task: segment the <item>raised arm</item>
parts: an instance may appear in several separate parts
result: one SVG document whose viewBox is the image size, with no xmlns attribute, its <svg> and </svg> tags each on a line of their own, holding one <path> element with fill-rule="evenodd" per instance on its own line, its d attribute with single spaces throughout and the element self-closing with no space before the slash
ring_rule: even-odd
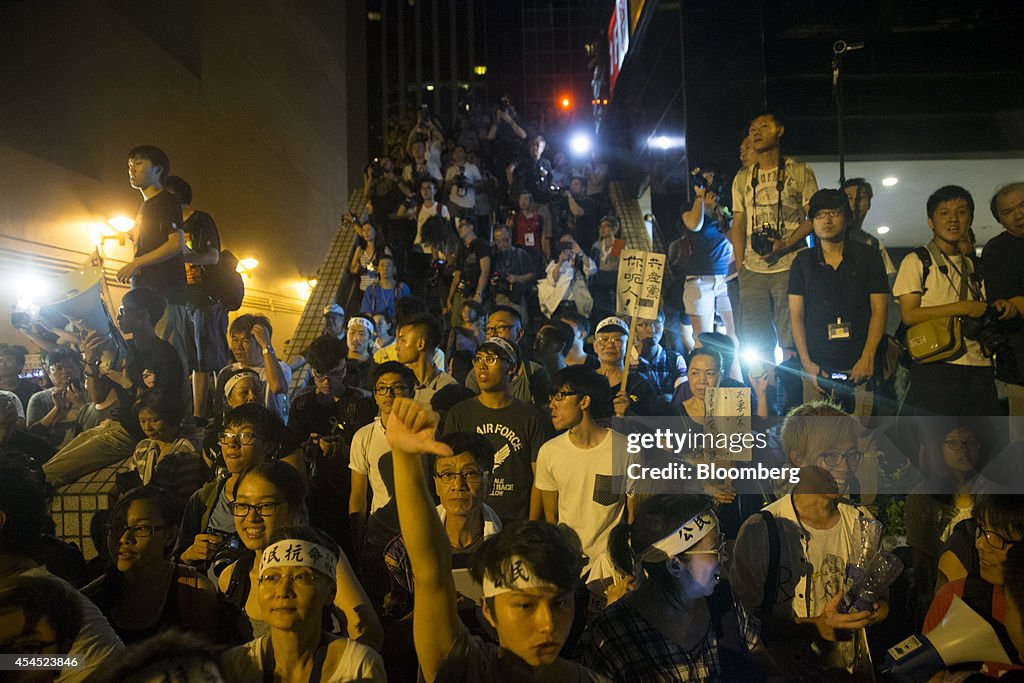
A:
<svg viewBox="0 0 1024 683">
<path fill-rule="evenodd" d="M 387 426 L 387 437 L 393 453 L 395 495 L 400 528 L 416 583 L 416 603 L 413 613 L 413 630 L 415 646 L 425 681 L 433 681 L 454 643 L 461 627 L 456 607 L 456 593 L 451 571 L 451 555 L 447 536 L 435 509 L 433 500 L 428 488 L 423 463 L 424 454 L 448 455 L 452 452 L 447 446 L 434 440 L 439 416 L 424 405 L 410 399 L 396 398 Z"/>
</svg>

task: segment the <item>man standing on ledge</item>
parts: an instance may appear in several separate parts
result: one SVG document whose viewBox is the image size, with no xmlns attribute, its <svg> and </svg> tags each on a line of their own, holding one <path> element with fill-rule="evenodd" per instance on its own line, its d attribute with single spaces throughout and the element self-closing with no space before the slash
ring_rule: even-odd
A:
<svg viewBox="0 0 1024 683">
<path fill-rule="evenodd" d="M 138 146 L 128 153 L 129 180 L 132 187 L 139 190 L 144 199 L 130 235 L 134 245 L 134 258 L 119 270 L 116 277 L 119 282 L 129 284 L 132 288 L 149 287 L 162 296 L 166 302 L 165 314 L 156 324 L 156 335 L 172 345 L 177 352 L 183 368 L 190 367 L 188 347 L 193 343 L 188 331 L 186 304 L 187 294 L 184 253 L 185 243 L 181 205 L 178 199 L 163 187 L 171 169 L 169 159 L 161 149 L 153 146 Z"/>
</svg>

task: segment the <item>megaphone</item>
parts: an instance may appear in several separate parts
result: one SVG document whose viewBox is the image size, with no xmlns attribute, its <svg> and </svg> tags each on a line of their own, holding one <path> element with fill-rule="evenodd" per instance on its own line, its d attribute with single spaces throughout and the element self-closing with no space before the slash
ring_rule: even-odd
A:
<svg viewBox="0 0 1024 683">
<path fill-rule="evenodd" d="M 885 661 L 879 669 L 880 673 L 898 681 L 926 681 L 939 672 L 954 665 L 967 662 L 996 662 L 1010 665 L 1014 663 L 992 625 L 957 596 L 953 596 L 951 604 L 942 622 L 926 635 L 911 636 L 888 650 Z"/>
<path fill-rule="evenodd" d="M 101 292 L 104 281 L 104 272 L 102 268 L 93 266 L 86 266 L 60 276 L 52 285 L 51 290 L 54 294 L 53 300 L 41 305 L 41 313 L 56 313 L 71 323 L 79 330 L 88 333 L 97 332 L 107 337 L 110 341 L 102 353 L 101 362 L 104 366 L 120 371 L 128 360 L 129 349 L 106 306 Z"/>
</svg>

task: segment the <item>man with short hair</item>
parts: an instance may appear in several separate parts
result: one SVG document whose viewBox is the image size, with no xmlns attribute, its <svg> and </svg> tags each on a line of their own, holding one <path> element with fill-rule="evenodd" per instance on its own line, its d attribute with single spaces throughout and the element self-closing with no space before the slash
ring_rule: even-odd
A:
<svg viewBox="0 0 1024 683">
<path fill-rule="evenodd" d="M 414 316 L 423 313 L 428 313 L 428 307 L 426 301 L 420 297 L 413 295 L 409 295 L 396 300 L 393 331 L 395 336 L 392 341 L 378 350 L 374 354 L 374 362 L 379 365 L 390 360 L 398 360 L 397 346 L 397 333 L 399 328 Z M 435 366 L 439 368 L 445 367 L 445 355 L 441 348 L 434 349 L 433 359 Z"/>
<path fill-rule="evenodd" d="M 1024 182 L 1016 182 L 1004 186 L 995 193 L 990 203 L 992 214 L 1005 230 L 988 241 L 982 253 L 986 288 L 990 297 L 1009 301 L 1015 308 L 1019 316 L 1024 314 L 1024 269 L 1021 265 L 1024 261 Z M 1005 325 L 1009 338 L 1010 357 L 1001 353 L 996 355 L 995 362 L 996 377 L 1006 383 L 1006 392 L 1009 400 L 1010 432 L 1012 440 L 1024 439 L 1024 399 L 1024 361 L 1024 325 L 1018 320 Z"/>
<path fill-rule="evenodd" d="M 554 391 L 550 399 L 552 424 L 555 431 L 562 433 L 541 446 L 537 461 L 535 485 L 540 493 L 545 518 L 549 523 L 565 523 L 578 534 L 588 561 L 582 572 L 590 583 L 614 578 L 596 567 L 611 567 L 602 557 L 607 554 L 609 537 L 612 527 L 628 518 L 621 469 L 616 468 L 613 455 L 626 453 L 626 437 L 596 422 L 611 416 L 611 393 L 606 381 L 593 370 L 582 366 L 572 366 L 559 371 L 553 378 Z"/>
<path fill-rule="evenodd" d="M 523 359 L 519 345 L 525 334 L 521 319 L 516 309 L 506 306 L 496 306 L 487 318 L 484 330 L 486 336 L 502 338 L 517 348 L 517 364 L 511 382 L 511 392 L 515 398 L 532 404 L 543 412 L 546 408 L 550 387 L 550 376 L 541 365 L 533 361 Z M 479 391 L 476 373 L 471 372 L 466 381 L 466 387 L 475 392 Z"/>
<path fill-rule="evenodd" d="M 435 353 L 441 341 L 441 326 L 436 317 L 426 312 L 411 315 L 399 323 L 395 346 L 398 361 L 409 367 L 417 377 L 414 387 L 416 400 L 429 404 L 433 396 L 442 388 L 450 384 L 455 384 L 457 380 L 435 363 Z"/>
<path fill-rule="evenodd" d="M 476 211 L 476 186 L 482 182 L 482 176 L 476 165 L 467 161 L 465 147 L 457 144 L 452 150 L 452 163 L 445 172 L 444 185 L 448 193 L 448 199 L 451 212 L 455 218 L 465 217 L 475 219 Z"/>
<path fill-rule="evenodd" d="M 528 302 L 527 298 L 530 294 L 531 284 L 537 280 L 533 261 L 527 251 L 513 244 L 511 229 L 504 225 L 496 225 L 493 232 L 495 251 L 492 269 L 497 278 L 492 291 L 494 305 L 507 305 L 516 308 L 525 322 L 528 318 Z"/>
<path fill-rule="evenodd" d="M 980 318 L 988 309 L 985 289 L 973 257 L 962 255 L 958 249 L 959 241 L 971 226 L 974 214 L 974 199 L 966 189 L 953 185 L 940 188 L 929 197 L 926 207 L 933 238 L 927 246 L 908 253 L 901 263 L 892 294 L 898 298 L 904 324 L 911 327 L 927 321 L 957 316 Z M 965 337 L 962 355 L 939 362 L 913 362 L 910 371 L 910 383 L 901 414 L 954 416 L 963 415 L 994 415 L 997 407 L 992 361 L 984 355 L 979 342 Z M 1016 307 L 1001 298 L 991 304 L 1004 319 L 1016 316 Z M 929 265 L 925 270 L 925 259 Z"/>
<path fill-rule="evenodd" d="M 325 327 L 324 328 L 324 335 L 331 336 L 345 342 L 345 334 L 347 329 L 346 320 L 346 314 L 342 306 L 335 302 L 325 306 L 323 313 Z"/>
<path fill-rule="evenodd" d="M 373 342 L 375 326 L 374 321 L 368 316 L 360 314 L 351 318 L 348 323 L 346 341 L 348 352 L 346 360 L 346 385 L 368 390 L 371 388 L 371 375 L 375 366 L 370 351 Z"/>
<path fill-rule="evenodd" d="M 789 270 L 797 251 L 803 248 L 813 227 L 805 212 L 809 201 L 818 188 L 814 173 L 808 164 L 782 156 L 781 140 L 786 130 L 779 117 L 772 113 L 763 113 L 754 118 L 750 125 L 750 141 L 757 155 L 756 163 L 738 171 L 733 181 L 733 228 L 730 233 L 740 284 L 741 317 L 740 337 L 745 345 L 756 349 L 762 358 L 773 359 L 776 342 L 783 350 L 785 360 L 796 354 L 790 324 L 788 293 Z"/>
<path fill-rule="evenodd" d="M 587 195 L 587 179 L 581 176 L 577 176 L 572 178 L 568 189 L 564 190 L 564 194 L 568 208 L 567 223 L 564 231 L 572 235 L 574 240 L 588 252 L 598 240 L 598 219 L 597 206 L 594 199 Z"/>
<path fill-rule="evenodd" d="M 657 393 L 670 397 L 678 384 L 682 382 L 686 372 L 686 361 L 682 354 L 664 347 L 661 343 L 665 326 L 665 313 L 659 308 L 655 319 L 638 319 L 636 327 L 635 354 L 648 364 L 648 375 L 653 382 Z"/>
<path fill-rule="evenodd" d="M 474 301 L 480 304 L 484 303 L 491 273 L 492 258 L 490 245 L 485 241 L 477 237 L 473 220 L 463 217 L 457 220 L 457 231 L 461 242 L 454 263 L 454 271 L 444 313 L 450 312 L 452 327 L 463 327 L 462 308 L 464 301 Z"/>
<path fill-rule="evenodd" d="M 105 420 L 97 426 L 78 435 L 45 464 L 45 469 L 48 481 L 59 487 L 130 456 L 136 443 L 146 437 L 139 425 L 135 410 L 136 399 L 145 389 L 158 388 L 173 400 L 180 401 L 184 382 L 184 371 L 174 347 L 156 335 L 155 324 L 164 313 L 164 299 L 151 288 L 136 288 L 125 293 L 118 311 L 117 322 L 122 333 L 132 337 L 128 343 L 130 355 L 124 368 L 115 368 L 102 365 L 102 354 L 111 340 L 104 334 L 94 331 L 83 341 L 82 348 L 86 361 L 86 387 L 91 401 L 98 404 L 107 402 L 112 390 L 117 398 L 117 416 Z"/>
<path fill-rule="evenodd" d="M 488 438 L 495 450 L 494 483 L 488 502 L 504 522 L 515 519 L 540 518 L 540 498 L 532 495 L 533 471 L 539 449 L 549 435 L 546 421 L 535 407 L 514 397 L 510 385 L 519 363 L 519 355 L 514 345 L 503 338 L 489 337 L 476 353 L 472 374 L 479 389 L 479 396 L 457 404 L 446 414 L 442 434 L 457 432 L 475 432 Z"/>
<path fill-rule="evenodd" d="M 230 361 L 227 343 L 228 315 L 216 292 L 212 290 L 204 266 L 214 266 L 219 262 L 221 245 L 219 233 L 212 216 L 191 206 L 193 195 L 191 186 L 179 176 L 169 176 L 167 180 L 167 190 L 177 198 L 181 205 L 185 243 L 184 257 L 187 288 L 187 315 L 191 324 L 193 352 L 188 355 L 194 364 L 190 369 L 192 376 L 193 416 L 206 419 L 210 378 Z"/>
<path fill-rule="evenodd" d="M 437 250 L 443 249 L 444 245 L 435 243 L 430 239 L 431 235 L 424 236 L 424 225 L 429 220 L 438 216 L 446 221 L 451 221 L 451 215 L 448 207 L 436 200 L 437 186 L 437 181 L 431 177 L 425 177 L 418 181 L 419 203 L 416 207 L 415 214 L 416 231 L 413 246 L 418 245 L 424 253 L 432 254 Z M 410 208 L 404 203 L 399 209 L 397 214 L 399 218 L 404 217 Z M 405 249 L 409 245 L 402 245 Z M 400 250 L 395 252 L 400 254 Z"/>
<path fill-rule="evenodd" d="M 287 423 L 289 413 L 288 402 L 289 386 L 292 374 L 290 366 L 277 358 L 272 342 L 272 327 L 268 318 L 262 315 L 242 314 L 232 321 L 229 330 L 230 349 L 236 361 L 222 369 L 218 374 L 217 385 L 217 401 L 223 396 L 223 384 L 229 374 L 239 369 L 248 368 L 255 370 L 266 387 L 265 404 Z"/>
<path fill-rule="evenodd" d="M 188 334 L 187 311 L 187 287 L 184 256 L 185 244 L 181 206 L 177 198 L 169 192 L 164 192 L 164 185 L 170 173 L 170 163 L 166 154 L 157 147 L 145 145 L 131 149 L 128 155 L 129 180 L 132 187 L 139 190 L 144 199 L 130 234 L 134 247 L 133 259 L 119 270 L 116 276 L 119 282 L 130 283 L 132 288 L 147 287 L 159 293 L 166 302 L 163 319 L 156 321 L 156 334 L 175 348 L 182 366 L 187 368 L 189 364 L 189 346 L 192 342 Z"/>
<path fill-rule="evenodd" d="M 414 140 L 409 145 L 409 153 L 412 158 L 409 164 L 406 164 L 403 170 L 403 178 L 409 186 L 414 187 L 420 186 L 421 181 L 430 178 L 438 185 L 442 180 L 442 174 L 439 165 L 428 159 L 426 143 L 421 140 Z"/>
<path fill-rule="evenodd" d="M 847 226 L 847 238 L 860 242 L 865 243 L 879 250 L 885 267 L 885 272 L 890 281 L 894 280 L 897 271 L 885 247 L 879 239 L 865 230 L 864 225 L 867 214 L 870 210 L 873 196 L 873 189 L 870 183 L 863 178 L 852 178 L 845 181 L 841 188 L 848 198 L 852 214 L 851 224 Z"/>
<path fill-rule="evenodd" d="M 509 197 L 517 197 L 524 189 L 530 193 L 534 201 L 534 208 L 542 218 L 545 227 L 544 238 L 551 239 L 555 236 L 551 205 L 560 199 L 559 193 L 552 191 L 553 177 L 551 164 L 543 155 L 546 148 L 546 139 L 541 135 L 535 135 L 529 139 L 524 157 L 509 164 L 506 168 L 506 177 L 509 187 Z"/>
<path fill-rule="evenodd" d="M 395 360 L 374 368 L 372 375 L 373 394 L 380 414 L 372 422 L 358 429 L 353 437 L 348 466 L 351 473 L 351 489 L 348 503 L 349 519 L 354 545 L 358 554 L 359 577 L 375 608 L 381 611 L 388 586 L 383 556 L 385 545 L 399 534 L 397 515 L 393 499 L 394 493 L 393 473 L 390 449 L 386 436 L 386 426 L 395 398 L 413 398 L 416 378 L 412 370 Z"/>
<path fill-rule="evenodd" d="M 601 365 L 596 356 L 589 354 L 585 351 L 585 345 L 590 334 L 591 328 L 589 318 L 577 311 L 568 310 L 558 313 L 558 319 L 570 325 L 574 333 L 573 346 L 566 355 L 566 365 L 585 365 L 595 370 Z"/>
<path fill-rule="evenodd" d="M 508 227 L 513 231 L 512 238 L 515 246 L 525 249 L 538 264 L 544 264 L 550 256 L 551 227 L 546 225 L 542 216 L 535 209 L 532 195 L 528 190 L 524 189 L 517 194 L 516 199 L 518 209 L 510 213 L 507 220 Z"/>
<path fill-rule="evenodd" d="M 817 245 L 798 254 L 790 270 L 789 305 L 793 335 L 803 368 L 803 394 L 805 402 L 818 399 L 822 395 L 836 401 L 855 417 L 868 418 L 872 413 L 875 375 L 875 354 L 884 333 L 889 292 L 882 260 L 876 248 L 846 237 L 847 222 L 852 216 L 846 196 L 842 191 L 824 189 L 815 193 L 809 204 Z"/>
<path fill-rule="evenodd" d="M 567 366 L 566 355 L 573 345 L 573 329 L 569 324 L 559 320 L 554 320 L 542 324 L 536 335 L 533 346 L 533 357 L 551 376 Z"/>
</svg>

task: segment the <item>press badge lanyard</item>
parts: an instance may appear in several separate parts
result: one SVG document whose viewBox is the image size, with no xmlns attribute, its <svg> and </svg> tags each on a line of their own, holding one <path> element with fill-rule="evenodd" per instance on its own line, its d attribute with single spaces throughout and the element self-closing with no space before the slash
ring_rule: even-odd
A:
<svg viewBox="0 0 1024 683">
<path fill-rule="evenodd" d="M 958 291 L 960 300 L 968 300 L 963 294 L 968 293 L 976 300 L 983 301 L 982 293 L 973 286 L 973 280 L 974 274 L 973 269 L 969 268 L 968 256 L 961 256 L 964 260 L 964 267 L 963 271 L 957 267 L 949 257 L 940 249 L 936 248 L 947 267 L 939 269 L 948 281 L 952 289 Z M 948 268 L 950 268 L 958 275 L 960 283 L 959 287 L 955 286 L 952 279 L 949 275 Z"/>
<path fill-rule="evenodd" d="M 844 275 L 842 267 L 843 263 L 846 259 L 845 254 L 843 259 L 836 270 L 839 276 L 838 281 L 838 286 L 835 293 L 835 323 L 828 324 L 828 335 L 827 337 L 829 341 L 847 339 L 851 336 L 849 328 L 843 321 L 840 308 L 841 307 Z M 824 256 L 822 248 L 819 241 L 817 248 L 822 261 L 824 261 Z M 826 261 L 825 267 L 830 268 Z"/>
<path fill-rule="evenodd" d="M 309 683 L 320 683 L 327 652 L 327 640 L 322 633 L 321 638 L 314 655 L 312 668 L 309 679 Z M 268 635 L 267 640 L 267 648 L 264 654 L 262 665 L 264 683 L 273 683 L 275 663 L 272 640 Z"/>
</svg>

